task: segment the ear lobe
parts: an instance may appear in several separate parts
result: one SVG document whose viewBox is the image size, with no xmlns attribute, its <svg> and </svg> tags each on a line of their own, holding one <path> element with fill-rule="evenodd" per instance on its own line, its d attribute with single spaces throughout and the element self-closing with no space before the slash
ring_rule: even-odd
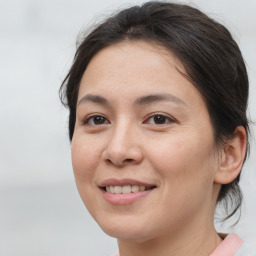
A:
<svg viewBox="0 0 256 256">
<path fill-rule="evenodd" d="M 232 182 L 239 174 L 240 173 L 245 156 L 247 143 L 247 135 L 245 130 L 243 126 L 238 126 L 235 131 L 232 138 L 226 141 L 226 143 L 223 149 L 222 149 L 220 161 L 219 166 L 219 168 L 216 173 L 214 181 L 217 183 L 222 184 L 227 184 Z"/>
</svg>

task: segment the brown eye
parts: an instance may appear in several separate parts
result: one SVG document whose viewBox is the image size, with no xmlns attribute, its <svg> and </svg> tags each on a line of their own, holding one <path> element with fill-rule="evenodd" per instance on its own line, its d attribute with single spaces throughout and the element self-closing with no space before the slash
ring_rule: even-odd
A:
<svg viewBox="0 0 256 256">
<path fill-rule="evenodd" d="M 154 119 L 153 117 L 155 124 L 162 124 L 166 123 L 167 118 L 164 116 L 160 115 L 156 115 L 155 117 L 154 115 Z"/>
<path fill-rule="evenodd" d="M 155 114 L 153 115 L 146 120 L 145 123 L 152 125 L 160 125 L 169 124 L 175 122 L 171 117 L 165 115 L 159 114 Z"/>
<path fill-rule="evenodd" d="M 99 115 L 95 115 L 93 116 L 92 116 L 86 119 L 83 123 L 85 125 L 95 126 L 107 124 L 110 122 L 104 117 Z"/>
<path fill-rule="evenodd" d="M 100 116 L 97 116 L 93 117 L 93 123 L 96 125 L 104 124 L 106 119 L 104 117 Z"/>
</svg>

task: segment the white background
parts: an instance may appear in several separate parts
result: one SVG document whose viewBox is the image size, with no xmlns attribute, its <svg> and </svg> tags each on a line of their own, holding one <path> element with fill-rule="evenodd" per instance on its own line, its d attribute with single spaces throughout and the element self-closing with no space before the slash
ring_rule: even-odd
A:
<svg viewBox="0 0 256 256">
<path fill-rule="evenodd" d="M 0 0 L 0 158 L 0 255 L 7 256 L 30 256 L 34 255 L 57 256 L 76 256 L 85 255 L 92 256 L 109 255 L 117 249 L 116 240 L 109 237 L 103 233 L 87 212 L 80 199 L 76 189 L 71 166 L 67 126 L 67 111 L 61 106 L 58 96 L 58 90 L 62 80 L 71 64 L 75 49 L 75 42 L 79 31 L 108 13 L 120 7 L 124 7 L 144 1 L 98 0 L 10 0 L 6 1 Z M 250 118 L 255 121 L 256 111 L 256 0 L 196 0 L 188 2 L 204 11 L 212 17 L 223 23 L 229 28 L 240 47 L 246 61 L 251 84 L 250 105 Z M 250 158 L 244 169 L 241 184 L 245 199 L 243 214 L 241 221 L 234 229 L 240 236 L 256 245 L 256 207 L 255 203 L 256 187 L 256 176 L 255 143 L 251 140 L 252 148 Z M 219 229 L 226 231 L 225 227 Z"/>
</svg>

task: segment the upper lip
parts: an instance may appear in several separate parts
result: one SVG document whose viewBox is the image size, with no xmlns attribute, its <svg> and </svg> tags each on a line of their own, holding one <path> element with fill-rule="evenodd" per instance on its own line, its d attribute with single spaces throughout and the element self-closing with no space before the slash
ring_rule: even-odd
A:
<svg viewBox="0 0 256 256">
<path fill-rule="evenodd" d="M 118 186 L 133 185 L 149 187 L 157 186 L 155 184 L 142 182 L 142 181 L 131 179 L 118 179 L 110 178 L 112 179 L 107 179 L 100 182 L 99 187 L 114 186 Z"/>
</svg>

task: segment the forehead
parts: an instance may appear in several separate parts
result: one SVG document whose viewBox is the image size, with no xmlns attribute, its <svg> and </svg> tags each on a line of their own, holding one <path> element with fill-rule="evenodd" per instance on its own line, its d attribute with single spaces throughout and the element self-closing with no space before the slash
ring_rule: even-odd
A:
<svg viewBox="0 0 256 256">
<path fill-rule="evenodd" d="M 100 78 L 106 75 L 115 75 L 115 77 L 119 76 L 120 77 L 124 75 L 127 76 L 131 75 L 143 78 L 145 79 L 148 71 L 155 72 L 151 75 L 156 75 L 160 70 L 169 72 L 172 71 L 169 69 L 177 69 L 184 73 L 186 72 L 183 67 L 171 52 L 164 47 L 153 43 L 146 42 L 141 40 L 137 41 L 130 41 L 126 40 L 116 44 L 111 45 L 101 50 L 92 58 L 87 67 L 84 74 L 85 79 Z M 88 72 L 90 76 L 91 70 L 95 73 L 100 72 L 100 77 L 88 77 Z M 143 74 L 139 73 L 142 71 L 146 72 Z"/>
<path fill-rule="evenodd" d="M 109 46 L 103 49 L 96 54 L 89 63 L 83 75 L 80 86 L 78 100 L 86 94 L 104 94 L 110 98 L 117 95 L 121 98 L 127 98 L 130 96 L 135 96 L 140 97 L 144 94 L 167 93 L 175 94 L 179 99 L 187 95 L 194 96 L 195 99 L 202 98 L 200 93 L 194 86 L 183 74 L 186 74 L 185 69 L 173 54 L 165 48 L 161 46 L 143 41 L 123 41 L 123 42 Z"/>
</svg>

